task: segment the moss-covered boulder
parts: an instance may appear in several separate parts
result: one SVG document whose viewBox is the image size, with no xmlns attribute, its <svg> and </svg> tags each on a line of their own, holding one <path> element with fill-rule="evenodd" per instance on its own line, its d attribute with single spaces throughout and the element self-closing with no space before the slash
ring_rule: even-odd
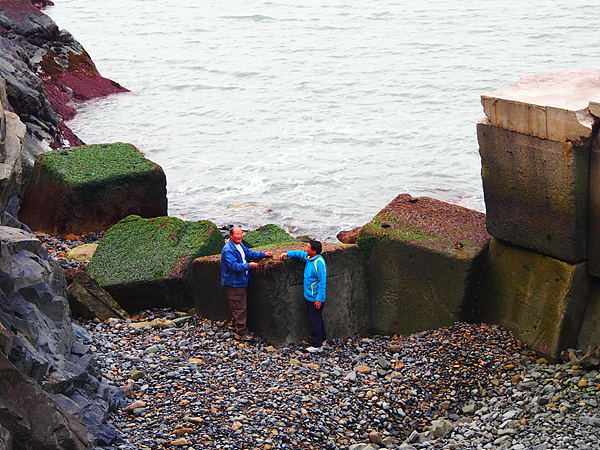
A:
<svg viewBox="0 0 600 450">
<path fill-rule="evenodd" d="M 450 325 L 456 321 L 469 320 L 477 285 L 490 238 L 486 231 L 484 214 L 465 208 L 426 197 L 414 198 L 407 194 L 401 194 L 376 215 L 372 221 L 363 227 L 358 234 L 357 243 L 365 256 L 369 291 L 372 332 L 379 334 L 408 334 Z"/>
<path fill-rule="evenodd" d="M 46 232 L 55 235 L 63 235 L 69 232 L 79 234 L 96 230 L 105 230 L 127 216 L 136 215 L 147 218 L 167 215 L 166 178 L 161 167 L 147 159 L 132 144 L 114 143 L 91 145 L 51 151 L 39 156 L 34 166 L 19 213 L 19 219 L 33 230 Z"/>
<path fill-rule="evenodd" d="M 125 310 L 131 313 L 154 307 L 170 307 L 181 309 L 194 307 L 187 272 L 190 263 L 194 258 L 220 253 L 225 241 L 218 228 L 210 221 L 191 222 L 172 217 L 162 217 L 147 219 L 136 216 L 128 216 L 109 229 L 100 243 L 86 270 L 100 283 Z"/>
<path fill-rule="evenodd" d="M 551 360 L 557 360 L 561 351 L 567 348 L 575 348 L 589 296 L 591 279 L 588 275 L 586 263 L 572 264 L 500 241 L 494 238 L 490 244 L 476 306 L 476 320 L 499 324 L 510 330 L 524 343 Z"/>
<path fill-rule="evenodd" d="M 244 234 L 243 243 L 249 248 L 262 247 L 276 245 L 286 243 L 293 243 L 299 241 L 281 228 L 273 224 L 269 224 Z"/>
<path fill-rule="evenodd" d="M 305 250 L 306 243 L 293 243 L 267 247 L 262 247 L 258 250 L 273 252 L 273 258 L 266 258 L 260 261 L 257 268 L 251 270 L 252 281 L 248 295 L 248 326 L 252 332 L 276 345 L 307 340 L 310 334 L 310 327 L 303 294 L 303 276 L 305 263 L 296 259 L 279 260 L 278 256 L 286 250 Z M 328 266 L 327 287 L 327 298 L 323 315 L 328 338 L 343 338 L 351 335 L 369 333 L 369 316 L 366 277 L 363 261 L 359 248 L 355 245 L 348 245 L 323 243 L 323 256 Z M 231 317 L 227 298 L 220 284 L 221 272 L 220 255 L 196 258 L 192 263 L 193 285 L 196 313 L 202 316 L 217 320 L 223 320 Z"/>
</svg>

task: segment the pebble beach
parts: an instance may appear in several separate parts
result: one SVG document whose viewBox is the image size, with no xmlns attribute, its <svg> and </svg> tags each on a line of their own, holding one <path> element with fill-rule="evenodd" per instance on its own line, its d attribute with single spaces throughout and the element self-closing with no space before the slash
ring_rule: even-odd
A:
<svg viewBox="0 0 600 450">
<path fill-rule="evenodd" d="M 575 351 L 565 352 L 563 361 L 552 365 L 523 346 L 507 331 L 495 325 L 458 323 L 442 329 L 405 336 L 355 336 L 327 341 L 323 354 L 306 353 L 306 343 L 298 342 L 278 349 L 259 339 L 245 343 L 235 339 L 226 322 L 216 322 L 172 310 L 144 311 L 126 320 L 80 321 L 105 379 L 124 390 L 128 405 L 108 419 L 124 436 L 119 449 L 351 449 L 379 448 L 416 449 L 471 449 L 534 450 L 599 448 L 600 436 L 598 349 L 587 355 Z"/>
</svg>

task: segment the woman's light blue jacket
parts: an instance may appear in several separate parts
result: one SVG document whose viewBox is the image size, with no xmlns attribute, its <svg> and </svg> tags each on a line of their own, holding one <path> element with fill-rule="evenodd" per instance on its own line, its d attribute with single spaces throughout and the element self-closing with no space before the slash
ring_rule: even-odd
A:
<svg viewBox="0 0 600 450">
<path fill-rule="evenodd" d="M 287 253 L 288 257 L 300 259 L 305 261 L 304 280 L 303 286 L 305 299 L 312 302 L 318 301 L 322 303 L 326 301 L 326 288 L 327 266 L 322 256 L 318 255 L 313 258 L 309 258 L 306 252 L 302 251 L 288 251 Z"/>
</svg>

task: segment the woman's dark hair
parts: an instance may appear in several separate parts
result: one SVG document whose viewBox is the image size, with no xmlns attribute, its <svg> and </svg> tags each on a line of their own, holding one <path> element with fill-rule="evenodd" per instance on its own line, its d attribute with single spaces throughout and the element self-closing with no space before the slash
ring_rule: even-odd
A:
<svg viewBox="0 0 600 450">
<path fill-rule="evenodd" d="M 321 242 L 314 240 L 310 240 L 309 243 L 311 245 L 311 249 L 315 251 L 317 255 L 322 253 L 322 246 Z"/>
</svg>

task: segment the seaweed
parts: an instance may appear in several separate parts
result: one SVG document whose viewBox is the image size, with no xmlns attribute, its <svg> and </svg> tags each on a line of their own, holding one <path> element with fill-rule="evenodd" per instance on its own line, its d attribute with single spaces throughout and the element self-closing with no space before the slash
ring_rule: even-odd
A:
<svg viewBox="0 0 600 450">
<path fill-rule="evenodd" d="M 224 244 L 223 236 L 212 222 L 208 221 L 191 222 L 168 216 L 149 219 L 144 219 L 133 214 L 120 221 L 108 230 L 99 245 L 86 270 L 91 276 L 96 277 L 101 286 L 124 284 L 161 278 L 181 276 L 192 260 L 196 258 L 220 253 Z"/>
</svg>

